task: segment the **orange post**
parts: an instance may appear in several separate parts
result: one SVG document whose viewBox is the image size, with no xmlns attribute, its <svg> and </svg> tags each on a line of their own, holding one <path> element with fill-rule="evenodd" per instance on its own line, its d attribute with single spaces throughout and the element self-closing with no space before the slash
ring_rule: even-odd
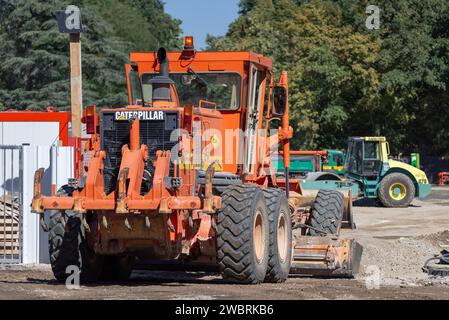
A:
<svg viewBox="0 0 449 320">
<path fill-rule="evenodd" d="M 282 129 L 284 132 L 288 132 L 290 127 L 289 124 L 289 114 L 288 91 L 288 78 L 287 71 L 282 71 L 281 76 L 278 84 L 286 89 L 286 105 L 284 113 L 282 117 Z M 284 167 L 289 168 L 290 166 L 290 139 L 286 139 L 283 142 Z"/>
<path fill-rule="evenodd" d="M 136 118 L 134 120 L 130 122 L 130 150 L 132 151 L 136 150 L 140 148 L 140 138 L 139 133 L 140 127 L 139 120 L 140 119 Z"/>
</svg>

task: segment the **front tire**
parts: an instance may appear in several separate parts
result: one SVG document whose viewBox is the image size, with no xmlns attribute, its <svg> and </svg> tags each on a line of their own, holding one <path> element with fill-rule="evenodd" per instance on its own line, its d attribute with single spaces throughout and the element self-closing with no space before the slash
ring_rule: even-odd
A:
<svg viewBox="0 0 449 320">
<path fill-rule="evenodd" d="M 378 197 L 382 204 L 386 207 L 394 207 L 398 208 L 403 207 L 408 207 L 414 199 L 415 193 L 415 188 L 414 184 L 410 178 L 406 175 L 402 173 L 393 173 L 385 176 L 380 183 L 378 190 Z"/>
<path fill-rule="evenodd" d="M 289 207 L 284 191 L 276 188 L 269 188 L 264 190 L 265 199 L 267 204 L 269 219 L 270 236 L 269 257 L 268 268 L 265 282 L 276 283 L 285 282 L 288 277 L 291 265 L 292 251 L 292 225 Z"/>
<path fill-rule="evenodd" d="M 226 188 L 222 195 L 222 206 L 218 213 L 217 224 L 217 259 L 218 265 L 224 279 L 230 282 L 248 284 L 255 284 L 263 282 L 266 275 L 268 264 L 269 240 L 269 221 L 265 199 L 263 193 L 259 187 L 244 185 L 233 185 Z"/>
<path fill-rule="evenodd" d="M 319 190 L 314 203 L 311 215 L 310 224 L 309 235 L 314 236 L 337 235 L 340 229 L 343 216 L 344 206 L 344 197 L 342 193 L 334 190 Z"/>
<path fill-rule="evenodd" d="M 82 221 L 82 215 L 67 210 L 65 216 L 66 229 L 61 220 L 61 211 L 52 211 L 50 218 L 48 238 L 49 242 L 49 253 L 51 266 L 55 277 L 58 281 L 65 281 L 70 274 L 67 274 L 67 267 L 72 266 L 78 267 L 80 271 L 80 282 L 85 283 L 93 282 L 97 281 L 101 272 L 103 264 L 103 257 L 95 253 L 88 246 L 86 240 L 84 227 Z"/>
</svg>

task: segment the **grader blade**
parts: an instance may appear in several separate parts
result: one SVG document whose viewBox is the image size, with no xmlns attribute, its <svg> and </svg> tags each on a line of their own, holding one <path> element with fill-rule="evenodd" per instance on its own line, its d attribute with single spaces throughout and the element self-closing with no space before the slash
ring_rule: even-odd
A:
<svg viewBox="0 0 449 320">
<path fill-rule="evenodd" d="M 363 249 L 361 245 L 353 239 L 338 239 L 334 237 L 323 237 L 297 236 L 295 239 L 292 263 L 290 274 L 297 275 L 307 275 L 338 278 L 352 278 L 358 273 Z"/>
</svg>

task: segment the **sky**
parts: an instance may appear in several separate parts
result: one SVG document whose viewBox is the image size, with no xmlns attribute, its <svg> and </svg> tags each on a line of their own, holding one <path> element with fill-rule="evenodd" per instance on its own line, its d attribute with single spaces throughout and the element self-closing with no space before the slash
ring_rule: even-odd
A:
<svg viewBox="0 0 449 320">
<path fill-rule="evenodd" d="M 227 32 L 228 25 L 238 17 L 238 6 L 239 0 L 162 0 L 165 4 L 165 11 L 175 18 L 182 20 L 181 27 L 185 35 L 192 35 L 194 38 L 194 44 L 197 49 L 205 48 L 206 44 L 205 42 L 207 34 L 216 35 L 214 36 L 223 35 Z"/>
</svg>

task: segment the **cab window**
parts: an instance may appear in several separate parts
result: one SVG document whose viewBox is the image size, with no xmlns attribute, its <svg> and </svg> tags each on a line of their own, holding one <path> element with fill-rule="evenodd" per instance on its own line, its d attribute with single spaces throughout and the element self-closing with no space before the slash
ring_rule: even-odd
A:
<svg viewBox="0 0 449 320">
<path fill-rule="evenodd" d="M 131 101 L 134 106 L 138 100 L 142 100 L 142 93 L 140 83 L 139 76 L 137 71 L 131 69 L 129 72 L 129 77 L 131 93 Z"/>
<path fill-rule="evenodd" d="M 346 165 L 348 169 L 349 172 L 357 173 L 358 174 L 362 174 L 362 170 L 363 150 L 363 142 L 361 141 L 351 141 L 348 150 L 347 164 Z"/>
<path fill-rule="evenodd" d="M 380 156 L 380 144 L 376 141 L 364 141 L 364 150 L 363 171 L 363 175 L 368 176 L 376 176 L 380 173 L 382 162 Z"/>
<path fill-rule="evenodd" d="M 380 160 L 379 143 L 377 142 L 367 141 L 364 143 L 364 147 L 365 159 L 368 160 Z"/>
<path fill-rule="evenodd" d="M 200 100 L 205 100 L 217 103 L 218 110 L 235 110 L 240 107 L 241 89 L 241 78 L 239 74 L 235 73 L 171 73 L 170 78 L 174 81 L 181 105 L 198 105 Z M 142 89 L 145 101 L 151 101 L 152 85 L 148 82 L 158 74 L 153 73 L 146 73 L 142 75 Z"/>
</svg>

